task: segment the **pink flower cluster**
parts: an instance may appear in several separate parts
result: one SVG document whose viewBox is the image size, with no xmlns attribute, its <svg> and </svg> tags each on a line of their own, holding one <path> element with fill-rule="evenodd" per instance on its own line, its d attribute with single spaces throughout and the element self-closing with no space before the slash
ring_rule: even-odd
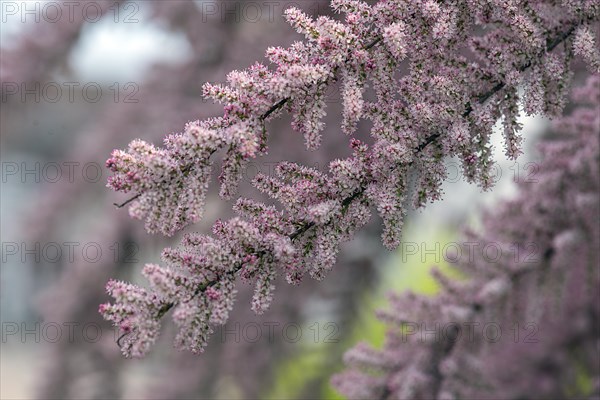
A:
<svg viewBox="0 0 600 400">
<path fill-rule="evenodd" d="M 303 133 L 308 150 L 319 147 L 325 112 L 325 90 L 340 78 L 343 102 L 342 131 L 351 135 L 361 120 L 370 121 L 372 144 L 351 139 L 352 156 L 330 162 L 328 174 L 288 162 L 281 163 L 274 177 L 258 175 L 253 183 L 259 190 L 281 203 L 282 210 L 240 198 L 235 207 L 241 217 L 214 225 L 214 238 L 202 236 L 185 239 L 183 249 L 165 251 L 165 259 L 171 268 L 184 270 L 173 276 L 154 267 L 146 271 L 163 306 L 157 314 L 154 309 L 133 310 L 144 302 L 136 301 L 122 310 L 116 306 L 107 317 L 121 325 L 125 321 L 137 327 L 137 337 L 154 337 L 154 330 L 144 335 L 141 320 L 153 314 L 154 323 L 170 308 L 182 331 L 177 342 L 195 351 L 202 350 L 213 323 L 223 323 L 234 296 L 233 281 L 238 274 L 257 285 L 251 308 L 261 313 L 272 300 L 274 276 L 284 273 L 290 283 L 298 283 L 306 273 L 319 280 L 334 266 L 340 243 L 349 240 L 369 219 L 374 207 L 384 221 L 383 243 L 392 250 L 399 244 L 407 202 L 419 208 L 442 197 L 441 185 L 446 175 L 444 158 L 455 156 L 461 159 L 465 177 L 487 189 L 492 185 L 490 131 L 497 120 L 503 118 L 507 156 L 516 157 L 520 151 L 519 125 L 516 120 L 522 85 L 527 112 L 559 114 L 568 92 L 574 33 L 592 27 L 600 12 L 594 2 L 562 6 L 549 1 L 527 4 L 470 0 L 449 2 L 388 0 L 371 5 L 355 0 L 333 1 L 334 11 L 346 13 L 345 23 L 328 17 L 311 18 L 294 8 L 286 10 L 287 21 L 307 39 L 286 48 L 268 48 L 267 55 L 275 69 L 258 63 L 243 71 L 230 72 L 227 85 L 204 85 L 205 95 L 225 105 L 223 117 L 188 124 L 183 133 L 167 137 L 163 149 L 135 140 L 127 152 L 116 150 L 106 164 L 114 173 L 108 184 L 116 190 L 135 194 L 129 210 L 133 216 L 146 219 L 147 230 L 171 235 L 200 218 L 212 166 L 210 156 L 222 148 L 225 152 L 220 179 L 222 198 L 232 198 L 248 161 L 267 152 L 266 122 L 286 109 L 292 116 L 292 128 Z M 583 59 L 589 59 L 588 37 L 576 41 Z M 410 175 L 417 177 L 413 190 L 407 182 Z M 206 294 L 210 286 L 219 292 Z M 179 279 L 180 285 L 166 282 Z"/>
<path fill-rule="evenodd" d="M 115 150 L 106 162 L 107 167 L 115 174 L 108 179 L 108 186 L 117 191 L 138 193 L 129 210 L 132 217 L 146 220 L 146 229 L 151 233 L 159 232 L 170 236 L 190 223 L 198 221 L 202 215 L 206 195 L 211 175 L 210 155 L 222 146 L 223 139 L 219 137 L 214 129 L 208 129 L 205 124 L 189 123 L 183 134 L 169 136 L 164 140 L 166 148 L 158 148 L 141 140 L 136 140 L 130 143 L 128 151 Z"/>
<path fill-rule="evenodd" d="M 554 128 L 561 136 L 557 139 L 543 141 L 540 147 L 543 157 L 539 167 L 539 183 L 520 183 L 518 196 L 487 215 L 481 233 L 469 233 L 465 245 L 479 243 L 482 247 L 490 243 L 502 247 L 502 258 L 491 263 L 482 252 L 456 265 L 468 280 L 451 279 L 434 269 L 434 276 L 441 286 L 439 295 L 432 297 L 408 293 L 391 296 L 391 310 L 379 312 L 379 317 L 389 326 L 383 348 L 376 349 L 363 342 L 345 354 L 347 370 L 333 378 L 334 386 L 350 399 L 376 398 L 383 399 L 459 399 L 578 398 L 600 393 L 600 380 L 596 379 L 588 389 L 580 384 L 581 376 L 599 377 L 598 342 L 600 326 L 600 228 L 597 223 L 600 216 L 600 117 L 597 111 L 600 106 L 600 75 L 590 77 L 585 86 L 575 91 L 575 98 L 583 103 L 567 117 L 556 120 Z"/>
</svg>

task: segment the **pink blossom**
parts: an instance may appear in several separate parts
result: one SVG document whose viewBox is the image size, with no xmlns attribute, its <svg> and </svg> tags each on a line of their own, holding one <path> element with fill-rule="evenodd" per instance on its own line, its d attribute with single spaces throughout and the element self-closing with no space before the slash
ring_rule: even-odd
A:
<svg viewBox="0 0 600 400">
<path fill-rule="evenodd" d="M 258 63 L 227 75 L 227 85 L 205 84 L 204 95 L 223 105 L 223 116 L 189 123 L 181 133 L 168 136 L 161 148 L 137 139 L 131 143 L 127 151 L 115 150 L 106 165 L 113 173 L 108 186 L 131 195 L 130 214 L 146 220 L 146 230 L 171 235 L 201 218 L 215 153 L 223 154 L 220 197 L 234 198 L 248 162 L 265 154 L 268 148 L 267 122 L 287 112 L 291 115 L 293 129 L 303 134 L 307 149 L 316 150 L 322 143 L 327 89 L 341 78 L 343 103 L 341 130 L 352 134 L 362 119 L 371 127 L 369 145 L 352 139 L 348 157 L 331 161 L 326 172 L 283 161 L 274 177 L 258 174 L 252 182 L 255 188 L 278 203 L 275 207 L 247 199 L 238 199 L 234 208 L 240 216 L 214 223 L 213 235 L 186 235 L 180 248 L 165 250 L 162 257 L 168 267 L 146 266 L 145 273 L 151 284 L 150 291 L 131 285 L 111 289 L 117 303 L 103 308 L 106 319 L 133 326 L 127 352 L 141 356 L 157 336 L 160 317 L 170 309 L 180 330 L 176 343 L 197 353 L 203 349 L 215 325 L 224 324 L 235 297 L 233 282 L 238 274 L 255 287 L 251 308 L 258 313 L 266 311 L 273 298 L 275 277 L 284 272 L 289 283 L 299 283 L 306 274 L 320 280 L 334 267 L 341 244 L 349 239 L 368 222 L 373 208 L 383 220 L 382 243 L 391 251 L 400 244 L 404 219 L 411 203 L 415 209 L 442 198 L 442 184 L 446 176 L 444 158 L 456 156 L 462 161 L 463 175 L 486 190 L 493 186 L 491 130 L 498 119 L 503 121 L 506 155 L 515 159 L 521 151 L 521 127 L 517 120 L 518 105 L 522 100 L 527 113 L 555 116 L 561 114 L 570 85 L 572 52 L 589 62 L 593 49 L 584 25 L 598 18 L 599 10 L 591 3 L 563 5 L 496 1 L 441 2 L 388 0 L 371 5 L 355 0 L 334 1 L 334 10 L 346 13 L 344 22 L 325 16 L 312 18 L 293 7 L 286 9 L 285 18 L 306 39 L 287 48 L 269 48 L 266 54 L 273 67 Z M 415 366 L 390 380 L 385 388 L 416 397 L 429 388 L 428 377 Z M 502 295 L 500 284 L 482 293 Z M 580 171 L 585 161 L 569 164 L 570 169 Z M 410 176 L 415 176 L 414 190 L 408 190 Z"/>
</svg>

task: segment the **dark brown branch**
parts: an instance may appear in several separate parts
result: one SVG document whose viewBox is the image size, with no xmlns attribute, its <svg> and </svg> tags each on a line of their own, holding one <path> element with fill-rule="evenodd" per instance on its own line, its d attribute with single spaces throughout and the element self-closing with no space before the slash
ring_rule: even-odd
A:
<svg viewBox="0 0 600 400">
<path fill-rule="evenodd" d="M 291 98 L 287 97 L 274 104 L 262 115 L 261 114 L 260 120 L 264 120 L 263 121 L 267 118 L 273 113 L 278 110 L 286 104 L 290 99 Z"/>
<path fill-rule="evenodd" d="M 127 200 L 122 203 L 113 203 L 117 208 L 121 208 L 133 201 L 140 197 L 141 195 L 141 193 L 138 193 L 138 194 Z"/>
<path fill-rule="evenodd" d="M 143 193 L 139 193 L 120 204 L 116 203 L 113 203 L 117 208 L 121 208 L 140 197 Z M 182 168 L 181 172 L 184 174 L 188 173 L 192 168 L 194 164 L 189 164 Z M 216 150 L 210 153 L 208 157 L 212 156 L 216 151 Z"/>
<path fill-rule="evenodd" d="M 366 46 L 365 45 L 365 50 L 368 50 L 372 48 L 376 45 L 382 40 L 381 37 L 378 37 L 375 39 L 370 43 Z"/>
<path fill-rule="evenodd" d="M 120 335 L 116 342 L 119 348 L 121 348 L 122 347 L 121 340 L 125 339 L 124 338 L 134 332 L 130 331 L 127 331 L 129 332 L 124 332 L 124 333 Z"/>
<path fill-rule="evenodd" d="M 291 100 L 291 98 L 287 97 L 272 105 L 259 119 L 264 120 L 270 116 L 270 115 L 278 110 L 284 106 L 287 102 Z M 368 50 L 372 48 L 376 45 L 381 41 L 381 37 L 378 37 L 375 39 L 366 46 L 365 45 L 365 50 Z"/>
</svg>

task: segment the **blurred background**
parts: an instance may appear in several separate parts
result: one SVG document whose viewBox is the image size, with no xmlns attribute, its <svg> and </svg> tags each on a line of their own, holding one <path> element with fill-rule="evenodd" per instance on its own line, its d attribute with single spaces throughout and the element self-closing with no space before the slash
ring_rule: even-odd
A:
<svg viewBox="0 0 600 400">
<path fill-rule="evenodd" d="M 108 174 L 104 164 L 113 148 L 123 148 L 135 137 L 159 144 L 166 134 L 181 131 L 187 121 L 221 115 L 221 108 L 201 98 L 203 82 L 224 82 L 227 72 L 261 61 L 268 46 L 286 46 L 301 38 L 281 18 L 286 7 L 295 6 L 312 15 L 332 15 L 327 1 L 209 1 L 179 0 L 121 1 L 1 1 L 0 48 L 1 111 L 1 237 L 0 316 L 2 327 L 0 385 L 2 399 L 56 399 L 337 398 L 328 378 L 341 368 L 342 354 L 359 340 L 382 343 L 384 327 L 372 316 L 375 309 L 385 307 L 385 293 L 392 289 L 434 293 L 436 289 L 427 269 L 434 264 L 448 269 L 445 258 L 465 227 L 475 227 L 481 210 L 512 194 L 515 178 L 536 179 L 534 144 L 547 128 L 547 121 L 524 117 L 525 155 L 516 163 L 505 161 L 499 132 L 495 132 L 497 184 L 493 191 L 484 193 L 459 178 L 459 162 L 448 160 L 450 178 L 445 187 L 445 199 L 421 212 L 408 214 L 403 245 L 394 253 L 387 252 L 379 242 L 380 226 L 376 218 L 356 239 L 343 247 L 336 269 L 322 282 L 306 281 L 296 288 L 281 282 L 270 310 L 260 317 L 251 312 L 249 302 L 253 288 L 240 284 L 237 304 L 226 327 L 216 332 L 204 354 L 196 356 L 172 349 L 173 327 L 167 323 L 160 341 L 146 360 L 123 360 L 116 343 L 116 332 L 98 315 L 98 304 L 109 300 L 103 289 L 109 277 L 140 282 L 140 270 L 144 263 L 159 262 L 162 248 L 177 245 L 183 232 L 170 239 L 145 233 L 142 222 L 129 219 L 127 211 L 112 204 L 126 200 L 105 187 Z M 272 173 L 276 161 L 292 160 L 325 170 L 329 161 L 349 155 L 348 138 L 339 130 L 340 96 L 336 87 L 330 89 L 323 146 L 316 152 L 305 151 L 303 138 L 293 132 L 286 117 L 272 123 L 269 157 L 250 164 L 240 194 L 260 197 L 248 184 L 257 172 Z M 203 221 L 187 230 L 208 232 L 215 219 L 231 216 L 231 204 L 219 199 L 214 184 Z M 368 137 L 369 125 L 360 125 L 359 136 Z"/>
</svg>

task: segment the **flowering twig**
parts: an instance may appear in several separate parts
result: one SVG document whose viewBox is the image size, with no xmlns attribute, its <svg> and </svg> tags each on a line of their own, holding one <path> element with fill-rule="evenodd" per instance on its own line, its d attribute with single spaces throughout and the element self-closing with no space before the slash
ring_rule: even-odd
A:
<svg viewBox="0 0 600 400">
<path fill-rule="evenodd" d="M 229 87 L 205 85 L 205 94 L 225 104 L 223 117 L 189 124 L 183 134 L 168 136 L 163 149 L 135 140 L 127 152 L 116 151 L 107 164 L 115 174 L 108 183 L 118 191 L 143 190 L 130 212 L 135 217 L 146 218 L 146 229 L 171 234 L 200 218 L 210 174 L 210 156 L 219 149 L 227 148 L 221 176 L 221 197 L 231 198 L 248 160 L 266 152 L 265 120 L 286 105 L 292 114 L 292 127 L 303 133 L 309 150 L 319 146 L 324 112 L 323 88 L 339 73 L 342 80 L 343 117 L 342 130 L 351 135 L 362 117 L 372 120 L 373 146 L 352 138 L 353 157 L 330 162 L 328 175 L 287 161 L 277 166 L 277 178 L 257 174 L 253 186 L 282 204 L 286 212 L 248 199 L 238 199 L 234 210 L 243 217 L 214 223 L 213 236 L 186 235 L 181 249 L 166 249 L 162 256 L 169 268 L 148 264 L 144 270 L 153 290 L 112 281 L 107 288 L 118 302 L 101 306 L 104 316 L 126 329 L 137 328 L 124 342 L 126 355 L 142 355 L 157 337 L 160 317 L 175 306 L 173 317 L 181 329 L 176 342 L 194 351 L 201 351 L 213 326 L 224 323 L 234 300 L 236 275 L 257 284 L 251 308 L 261 314 L 271 302 L 276 272 L 283 270 L 289 283 L 298 283 L 306 273 L 319 280 L 334 266 L 340 243 L 349 240 L 369 219 L 373 205 L 384 221 L 383 244 L 391 250 L 400 244 L 409 169 L 417 173 L 413 203 L 416 208 L 440 198 L 445 173 L 444 157 L 459 156 L 465 177 L 485 188 L 492 186 L 490 132 L 496 120 L 503 116 L 506 155 L 514 159 L 520 152 L 517 87 L 525 84 L 525 111 L 532 113 L 558 114 L 563 106 L 570 75 L 566 69 L 571 57 L 570 51 L 550 52 L 576 31 L 576 52 L 593 61 L 596 55 L 589 45 L 589 36 L 569 20 L 569 30 L 547 39 L 529 16 L 497 8 L 494 17 L 504 22 L 496 29 L 467 41 L 472 51 L 485 60 L 482 64 L 470 63 L 458 53 L 460 44 L 478 22 L 490 18 L 485 12 L 473 19 L 471 5 L 429 3 L 424 9 L 405 2 L 387 1 L 372 7 L 358 1 L 336 0 L 333 6 L 347 14 L 346 25 L 322 16 L 315 21 L 293 8 L 286 11 L 287 19 L 308 39 L 287 49 L 270 48 L 266 54 L 279 68 L 274 72 L 257 63 L 246 71 L 233 71 L 228 77 Z M 372 83 L 377 101 L 369 102 L 362 98 L 367 82 Z M 596 16 L 574 8 L 583 26 Z M 407 59 L 407 74 L 398 80 L 397 67 Z M 505 94 L 493 102 L 488 101 L 501 91 Z"/>
<path fill-rule="evenodd" d="M 284 107 L 291 99 L 290 97 L 286 97 L 273 104 L 269 109 L 262 114 L 259 118 L 263 125 L 264 130 L 264 124 L 267 118 L 272 114 Z M 121 208 L 127 205 L 140 197 L 143 193 L 139 193 L 134 196 L 121 203 L 113 203 L 117 208 Z M 378 37 L 364 47 L 366 51 L 372 48 L 380 42 L 382 38 Z M 189 164 L 182 168 L 182 173 L 186 174 L 192 167 L 193 169 L 193 164 Z M 209 154 L 209 157 L 215 153 L 217 151 L 214 151 Z"/>
</svg>

